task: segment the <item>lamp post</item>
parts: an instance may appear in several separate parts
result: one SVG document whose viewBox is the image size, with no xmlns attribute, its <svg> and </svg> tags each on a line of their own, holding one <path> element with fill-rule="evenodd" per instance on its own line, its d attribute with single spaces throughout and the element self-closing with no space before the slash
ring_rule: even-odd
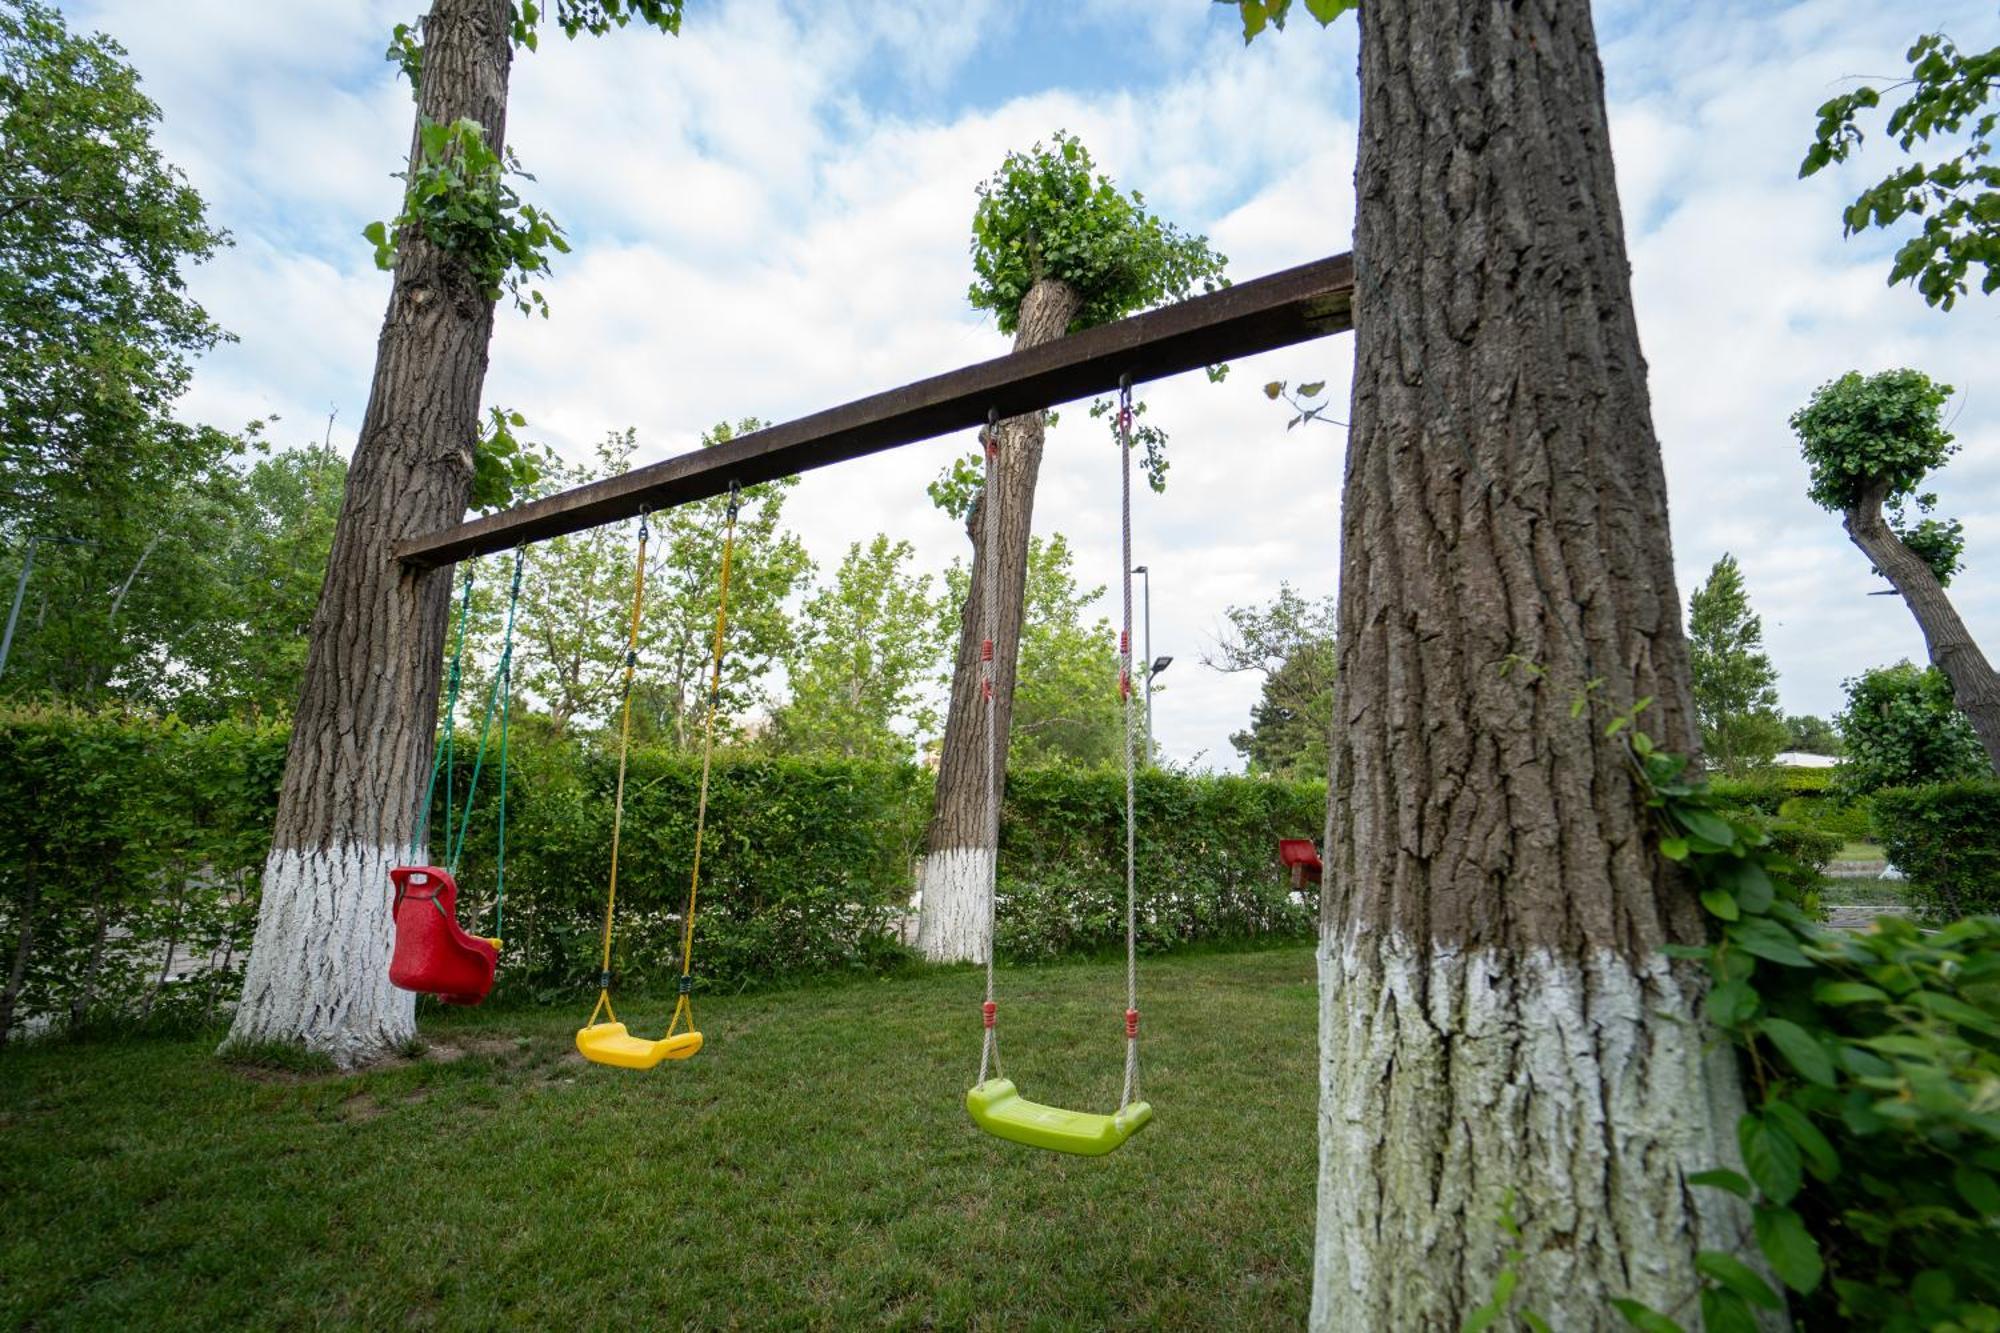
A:
<svg viewBox="0 0 2000 1333">
<path fill-rule="evenodd" d="M 1164 670 L 1173 660 L 1171 656 L 1153 657 L 1150 640 L 1150 578 L 1148 565 L 1132 567 L 1131 572 L 1141 576 L 1142 588 L 1144 635 L 1144 654 L 1147 664 L 1145 679 L 1145 753 L 1147 767 L 1153 764 L 1152 711 L 1152 682 L 1155 675 Z"/>
</svg>

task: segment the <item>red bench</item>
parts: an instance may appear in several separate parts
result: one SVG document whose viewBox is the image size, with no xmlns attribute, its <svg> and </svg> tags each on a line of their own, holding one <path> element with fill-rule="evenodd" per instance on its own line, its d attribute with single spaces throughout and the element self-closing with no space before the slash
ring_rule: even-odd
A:
<svg viewBox="0 0 2000 1333">
<path fill-rule="evenodd" d="M 1311 839 L 1279 839 L 1280 862 L 1291 870 L 1291 887 L 1296 891 L 1303 891 L 1307 883 L 1320 884 L 1322 877 L 1322 864 L 1316 844 Z"/>
</svg>

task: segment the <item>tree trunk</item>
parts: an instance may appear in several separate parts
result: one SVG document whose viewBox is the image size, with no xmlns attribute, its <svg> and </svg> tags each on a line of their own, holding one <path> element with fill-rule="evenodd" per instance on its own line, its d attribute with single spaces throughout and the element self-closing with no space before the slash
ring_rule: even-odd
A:
<svg viewBox="0 0 2000 1333">
<path fill-rule="evenodd" d="M 30 858 L 25 871 L 26 886 L 14 952 L 4 992 L 0 992 L 0 1047 L 4 1047 L 12 1033 L 19 997 L 23 989 L 28 961 L 31 955 L 34 937 L 35 915 L 39 906 L 39 875 L 34 861 Z"/>
<path fill-rule="evenodd" d="M 993 883 L 997 850 L 990 845 L 986 813 L 990 790 L 1002 790 L 1023 612 L 1033 503 L 1045 437 L 1045 416 L 1040 411 L 1000 421 L 994 497 L 982 494 L 967 524 L 974 550 L 969 591 L 962 608 L 960 636 L 924 859 L 918 872 L 921 897 L 916 948 L 932 961 L 985 961 L 991 946 L 987 897 Z M 1047 343 L 1062 337 L 1082 306 L 1080 294 L 1064 282 L 1043 278 L 1021 300 L 1015 351 Z M 980 685 L 980 655 L 986 632 L 984 560 L 997 557 L 998 608 L 993 667 L 1000 778 L 989 788 L 984 697 Z M 998 499 L 998 553 L 986 551 L 983 505 Z"/>
<path fill-rule="evenodd" d="M 93 905 L 93 928 L 91 952 L 80 980 L 78 990 L 71 1000 L 69 1017 L 71 1029 L 81 1028 L 88 1016 L 102 969 L 108 939 L 109 911 L 100 898 Z"/>
<path fill-rule="evenodd" d="M 1355 375 L 1343 511 L 1336 702 L 1321 939 L 1321 1151 L 1312 1322 L 1316 1329 L 1454 1329 L 1492 1294 L 1512 1243 L 1500 1220 L 1508 1208 L 1522 1229 L 1516 1305 L 1565 1330 L 1619 1327 L 1610 1300 L 1626 1295 L 1690 1319 L 1697 1246 L 1739 1250 L 1748 1223 L 1684 1176 L 1728 1161 L 1738 1090 L 1728 1049 L 1704 1054 L 1699 970 L 1664 957 L 1662 945 L 1703 938 L 1695 897 L 1652 848 L 1640 797 L 1605 721 L 1649 695 L 1643 727 L 1667 748 L 1693 751 L 1689 666 L 1672 567 L 1663 468 L 1649 413 L 1588 0 L 1370 0 L 1362 6 Z"/>
<path fill-rule="evenodd" d="M 432 751 L 452 570 L 412 575 L 389 554 L 395 541 L 459 522 L 468 503 L 493 307 L 464 265 L 418 236 L 401 245 L 371 388 L 315 617 L 245 983 L 229 1041 L 300 1041 L 348 1068 L 379 1057 L 414 1034 L 414 996 L 389 985 L 387 967 L 392 941 L 387 871 L 408 852 L 421 782 Z M 435 122 L 476 119 L 496 148 L 503 143 L 510 51 L 508 0 L 435 0 L 425 25 L 420 114 Z"/>
<path fill-rule="evenodd" d="M 2000 776 L 2000 679 L 1962 621 L 1930 566 L 1906 546 L 1884 519 L 1882 510 L 1886 485 L 1871 486 L 1858 503 L 1845 512 L 1844 525 L 1852 541 L 1901 595 L 1922 631 L 1931 662 L 1951 681 L 1957 706 L 1971 723 L 1996 773 Z"/>
</svg>

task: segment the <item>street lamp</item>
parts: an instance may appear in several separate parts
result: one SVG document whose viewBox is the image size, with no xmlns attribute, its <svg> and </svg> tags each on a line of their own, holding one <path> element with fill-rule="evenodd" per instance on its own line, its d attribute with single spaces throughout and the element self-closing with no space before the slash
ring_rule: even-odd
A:
<svg viewBox="0 0 2000 1333">
<path fill-rule="evenodd" d="M 1145 749 L 1146 765 L 1151 766 L 1153 762 L 1152 717 L 1152 678 L 1174 660 L 1169 655 L 1153 659 L 1150 642 L 1150 577 L 1148 565 L 1134 566 L 1131 572 L 1142 577 L 1144 616 L 1144 654 L 1149 664 L 1146 672 L 1145 689 Z"/>
</svg>

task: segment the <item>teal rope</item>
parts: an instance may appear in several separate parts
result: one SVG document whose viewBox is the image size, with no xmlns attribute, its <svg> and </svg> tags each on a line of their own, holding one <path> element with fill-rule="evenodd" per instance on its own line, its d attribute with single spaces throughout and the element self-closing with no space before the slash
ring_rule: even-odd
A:
<svg viewBox="0 0 2000 1333">
<path fill-rule="evenodd" d="M 475 765 L 468 784 L 467 803 L 459 819 L 456 838 L 447 825 L 447 872 L 455 877 L 464 851 L 475 804 L 477 787 L 489 741 L 492 717 L 510 671 L 513 630 L 520 586 L 522 552 L 517 549 L 515 571 L 510 593 L 502 653 L 482 716 Z M 503 753 L 505 746 L 506 712 L 502 712 Z M 503 759 L 503 784 L 506 779 Z"/>
<path fill-rule="evenodd" d="M 409 859 L 411 864 L 416 864 L 419 849 L 426 843 L 437 779 L 441 768 L 446 772 L 447 812 L 454 806 L 451 772 L 455 731 L 455 710 L 461 683 L 461 665 L 473 585 L 473 565 L 467 563 L 456 643 L 450 666 L 445 714 L 445 737 L 442 747 L 434 747 L 434 760 L 423 798 L 415 816 Z M 450 840 L 449 813 L 447 823 L 447 844 Z"/>
</svg>

